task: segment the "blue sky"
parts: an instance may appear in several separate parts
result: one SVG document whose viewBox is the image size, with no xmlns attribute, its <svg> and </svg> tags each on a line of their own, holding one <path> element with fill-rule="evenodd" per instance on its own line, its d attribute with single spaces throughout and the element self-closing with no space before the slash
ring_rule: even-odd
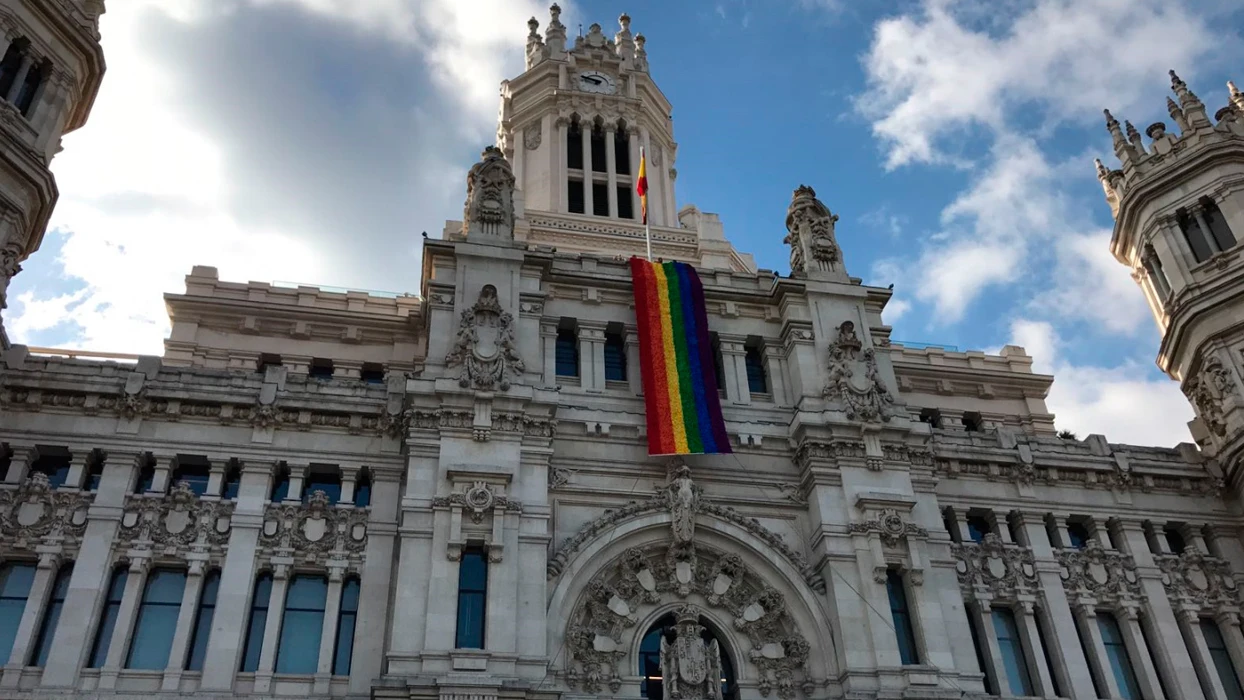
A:
<svg viewBox="0 0 1244 700">
<path fill-rule="evenodd" d="M 1177 387 L 1153 368 L 1157 332 L 1138 288 L 1108 253 L 1110 218 L 1091 161 L 1110 154 L 1101 108 L 1138 125 L 1166 119 L 1167 69 L 1175 68 L 1213 111 L 1227 102 L 1225 80 L 1244 80 L 1244 10 L 1228 0 L 913 0 L 887 3 L 827 0 L 727 0 L 712 2 L 582 0 L 562 3 L 570 33 L 597 21 L 611 34 L 623 10 L 646 37 L 652 75 L 674 106 L 679 202 L 721 214 L 728 238 L 767 268 L 787 272 L 783 217 L 793 187 L 810 184 L 835 213 L 849 271 L 871 284 L 896 286 L 887 317 L 899 339 L 990 350 L 1018 342 L 1057 380 L 1049 401 L 1061 427 L 1123 441 L 1169 444 L 1189 439 L 1183 423 L 1192 415 Z M 30 344 L 158 353 L 168 326 L 161 294 L 180 291 L 192 264 L 217 265 L 224 279 L 282 281 L 398 291 L 418 290 L 420 230 L 435 233 L 461 212 L 464 173 L 494 136 L 498 81 L 520 72 L 527 16 L 549 17 L 545 4 L 522 0 L 129 0 L 111 3 L 101 24 L 110 70 L 88 126 L 69 136 L 54 164 L 62 194 L 50 234 L 10 289 L 9 333 Z"/>
</svg>

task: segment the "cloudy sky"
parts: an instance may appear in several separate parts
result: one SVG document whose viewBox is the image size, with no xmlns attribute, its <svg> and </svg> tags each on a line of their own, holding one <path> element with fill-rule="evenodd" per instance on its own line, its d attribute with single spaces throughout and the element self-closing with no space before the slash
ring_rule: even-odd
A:
<svg viewBox="0 0 1244 700">
<path fill-rule="evenodd" d="M 1242 72 L 1244 12 L 1235 0 L 789 0 L 567 0 L 563 17 L 572 34 L 594 21 L 613 31 L 622 10 L 647 37 L 652 74 L 673 104 L 679 151 L 678 201 L 722 214 L 728 237 L 765 267 L 787 272 L 783 222 L 792 187 L 809 183 L 840 217 L 837 229 L 851 273 L 897 290 L 886 315 L 896 339 L 995 350 L 1007 342 L 1023 345 L 1057 381 L 1049 402 L 1061 428 L 1144 444 L 1185 442 L 1190 411 L 1177 387 L 1155 370 L 1156 328 L 1128 272 L 1108 252 L 1111 220 L 1092 167 L 1093 156 L 1110 162 L 1102 107 L 1141 127 L 1167 116 L 1168 69 L 1176 68 L 1211 111 L 1225 104 L 1231 66 Z M 495 133 L 498 82 L 521 71 L 527 17 L 548 18 L 547 6 L 530 0 L 112 0 L 101 24 L 109 69 L 88 126 L 67 137 L 54 165 L 62 195 L 43 247 L 12 284 L 7 325 L 14 340 L 31 344 L 159 354 L 168 325 L 161 294 L 179 291 L 192 264 L 215 265 L 224 279 L 292 282 L 375 290 L 418 291 L 421 230 L 435 234 L 461 211 L 464 173 Z"/>
</svg>

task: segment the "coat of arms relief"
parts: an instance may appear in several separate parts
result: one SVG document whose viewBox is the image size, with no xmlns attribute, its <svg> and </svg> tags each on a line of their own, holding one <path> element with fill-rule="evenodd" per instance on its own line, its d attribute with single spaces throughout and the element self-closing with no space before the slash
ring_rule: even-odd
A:
<svg viewBox="0 0 1244 700">
<path fill-rule="evenodd" d="M 519 376 L 526 368 L 517 351 L 512 314 L 501 307 L 495 286 L 485 284 L 474 306 L 462 312 L 456 343 L 445 357 L 446 365 L 461 367 L 458 379 L 460 387 L 488 391 L 509 389 L 512 377 Z"/>
<path fill-rule="evenodd" d="M 840 402 L 849 419 L 865 422 L 888 422 L 896 413 L 896 402 L 881 376 L 874 349 L 864 349 L 862 342 L 856 333 L 853 322 L 847 321 L 839 326 L 836 340 L 829 346 L 828 382 L 822 394 L 827 400 Z"/>
</svg>

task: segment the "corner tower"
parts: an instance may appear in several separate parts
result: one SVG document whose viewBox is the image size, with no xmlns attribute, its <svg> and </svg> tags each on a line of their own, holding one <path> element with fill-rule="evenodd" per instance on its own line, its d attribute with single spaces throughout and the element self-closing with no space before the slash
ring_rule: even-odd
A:
<svg viewBox="0 0 1244 700">
<path fill-rule="evenodd" d="M 1106 110 L 1106 123 L 1121 168 L 1109 169 L 1097 160 L 1097 172 L 1116 221 L 1111 244 L 1113 256 L 1130 267 L 1149 304 L 1162 336 L 1156 364 L 1180 384 L 1198 416 L 1189 426 L 1201 447 L 1219 462 L 1236 492 L 1244 489 L 1244 321 L 1244 231 L 1244 95 L 1228 82 L 1228 103 L 1210 118 L 1206 106 L 1174 71 L 1170 72 L 1175 99 L 1167 97 L 1167 108 L 1177 131 L 1169 131 L 1162 121 L 1146 127 L 1147 142 L 1130 122 L 1120 123 Z"/>
<path fill-rule="evenodd" d="M 104 0 L 7 0 L 0 5 L 0 348 L 9 347 L 2 316 L 10 280 L 21 270 L 21 263 L 39 248 L 59 193 L 48 164 L 59 149 L 62 135 L 85 125 L 105 69 L 98 25 L 99 17 L 104 11 Z"/>
<path fill-rule="evenodd" d="M 719 219 L 690 205 L 678 210 L 675 198 L 676 156 L 671 105 L 651 77 L 644 35 L 632 33 L 630 16 L 622 14 L 614 37 L 607 37 L 598 23 L 589 26 L 586 34 L 570 40 L 555 3 L 542 35 L 538 19 L 529 19 L 524 73 L 502 83 L 497 145 L 512 165 L 519 194 L 516 209 L 522 213 L 514 231 L 516 239 L 569 252 L 643 254 L 644 232 L 635 185 L 642 147 L 647 155 L 648 207 L 655 256 L 690 261 L 707 268 L 755 271 L 750 256 L 740 255 L 726 242 Z"/>
</svg>

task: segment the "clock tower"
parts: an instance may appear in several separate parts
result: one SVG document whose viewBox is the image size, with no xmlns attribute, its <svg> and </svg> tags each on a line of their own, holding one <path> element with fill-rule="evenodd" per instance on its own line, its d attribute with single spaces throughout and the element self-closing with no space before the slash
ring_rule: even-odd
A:
<svg viewBox="0 0 1244 700">
<path fill-rule="evenodd" d="M 599 24 L 592 24 L 585 35 L 569 40 L 556 3 L 542 35 L 537 18 L 529 20 L 524 73 L 502 83 L 497 143 L 514 170 L 520 215 L 515 232 L 517 239 L 567 252 L 642 254 L 645 247 L 639 200 L 635 188 L 642 147 L 647 159 L 648 210 L 655 256 L 683 260 L 711 268 L 745 271 L 756 268 L 749 256 L 739 254 L 726 242 L 718 217 L 689 205 L 679 210 L 675 201 L 676 156 L 671 105 L 650 76 L 644 35 L 631 33 L 631 18 L 623 13 L 613 38 L 607 37 Z"/>
</svg>

